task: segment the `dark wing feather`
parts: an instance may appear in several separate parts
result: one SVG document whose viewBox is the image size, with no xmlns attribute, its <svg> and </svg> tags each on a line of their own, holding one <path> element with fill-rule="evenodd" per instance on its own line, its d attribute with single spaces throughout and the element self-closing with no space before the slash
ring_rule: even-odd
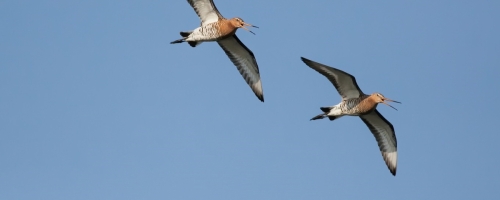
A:
<svg viewBox="0 0 500 200">
<path fill-rule="evenodd" d="M 249 49 L 240 41 L 236 35 L 234 35 L 218 41 L 218 43 L 236 67 L 247 83 L 251 88 L 260 101 L 264 102 L 263 91 L 258 66 L 253 52 Z"/>
<path fill-rule="evenodd" d="M 192 6 L 202 22 L 202 25 L 204 25 L 218 21 L 219 19 L 223 19 L 222 15 L 220 14 L 212 0 L 188 0 L 188 3 Z"/>
<path fill-rule="evenodd" d="M 361 115 L 360 117 L 364 123 L 368 126 L 369 129 L 375 137 L 384 160 L 389 169 L 394 176 L 396 174 L 397 162 L 397 141 L 393 125 L 388 121 L 375 109 L 375 110 L 365 115 Z"/>
<path fill-rule="evenodd" d="M 311 68 L 323 75 L 332 83 L 344 100 L 345 99 L 356 98 L 360 97 L 363 93 L 356 83 L 355 77 L 341 70 L 327 66 L 305 58 L 301 57 L 302 61 Z"/>
</svg>

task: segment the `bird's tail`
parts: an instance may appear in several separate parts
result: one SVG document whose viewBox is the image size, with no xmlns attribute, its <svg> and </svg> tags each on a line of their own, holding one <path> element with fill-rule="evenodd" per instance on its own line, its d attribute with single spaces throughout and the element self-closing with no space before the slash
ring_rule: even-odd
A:
<svg viewBox="0 0 500 200">
<path fill-rule="evenodd" d="M 194 41 L 187 41 L 190 46 L 193 47 L 195 47 L 201 43 L 202 42 Z M 180 39 L 170 42 L 170 44 L 173 44 L 186 42 L 186 41 L 183 37 L 183 39 Z"/>
<path fill-rule="evenodd" d="M 313 120 L 322 119 L 326 117 L 328 117 L 330 121 L 332 121 L 336 119 L 337 118 L 339 117 L 333 116 L 329 116 L 327 115 L 330 111 L 332 108 L 333 107 L 320 107 L 320 108 L 324 113 L 318 115 L 310 119 Z"/>
<path fill-rule="evenodd" d="M 185 38 L 186 39 L 190 34 L 192 34 L 193 31 L 187 31 L 183 32 L 180 32 L 180 35 L 184 38 L 176 40 L 171 42 L 170 44 L 181 43 L 186 42 Z M 188 43 L 191 47 L 195 47 L 201 43 L 202 42 L 191 41 L 187 41 Z"/>
</svg>

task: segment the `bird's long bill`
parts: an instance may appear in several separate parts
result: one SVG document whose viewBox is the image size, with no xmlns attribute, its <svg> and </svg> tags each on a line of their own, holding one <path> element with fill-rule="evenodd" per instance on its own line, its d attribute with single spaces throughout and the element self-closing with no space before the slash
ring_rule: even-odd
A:
<svg viewBox="0 0 500 200">
<path fill-rule="evenodd" d="M 259 28 L 259 27 L 246 23 L 244 23 L 246 27 L 247 26 L 254 27 L 255 28 Z"/>
<path fill-rule="evenodd" d="M 401 105 L 401 102 L 390 99 L 385 98 L 387 99 L 384 100 L 389 101 L 397 103 L 400 103 Z"/>
<path fill-rule="evenodd" d="M 384 98 L 384 102 L 381 102 L 386 105 L 387 105 L 392 108 L 396 110 L 398 110 L 389 104 L 385 102 L 386 101 L 394 102 L 397 103 L 401 103 L 401 102 L 389 99 L 386 98 L 385 100 Z"/>
<path fill-rule="evenodd" d="M 246 26 L 248 26 L 257 28 L 259 27 L 246 23 L 244 23 L 244 26 L 240 27 L 246 30 L 255 35 L 255 33 L 245 27 Z"/>
</svg>

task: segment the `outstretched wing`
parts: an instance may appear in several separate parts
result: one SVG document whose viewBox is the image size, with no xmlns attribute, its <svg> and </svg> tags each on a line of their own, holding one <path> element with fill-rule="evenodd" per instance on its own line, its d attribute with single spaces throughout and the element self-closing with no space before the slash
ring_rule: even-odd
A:
<svg viewBox="0 0 500 200">
<path fill-rule="evenodd" d="M 247 83 L 251 88 L 260 101 L 264 102 L 263 91 L 260 77 L 259 70 L 255 57 L 251 50 L 248 49 L 238 38 L 235 34 L 233 36 L 217 41 L 218 43 L 236 67 Z"/>
<path fill-rule="evenodd" d="M 221 14 L 220 14 L 212 0 L 188 0 L 188 3 L 192 6 L 202 22 L 202 25 L 204 25 L 218 21 L 218 20 L 223 18 Z"/>
<path fill-rule="evenodd" d="M 327 66 L 305 58 L 301 57 L 302 61 L 311 68 L 323 75 L 332 83 L 344 100 L 347 99 L 360 97 L 363 93 L 356 83 L 355 77 L 341 70 Z"/>
<path fill-rule="evenodd" d="M 397 141 L 393 126 L 389 121 L 387 121 L 375 108 L 375 110 L 365 115 L 361 115 L 360 117 L 362 120 L 368 127 L 375 137 L 384 160 L 390 171 L 394 176 L 396 175 L 397 161 Z"/>
</svg>

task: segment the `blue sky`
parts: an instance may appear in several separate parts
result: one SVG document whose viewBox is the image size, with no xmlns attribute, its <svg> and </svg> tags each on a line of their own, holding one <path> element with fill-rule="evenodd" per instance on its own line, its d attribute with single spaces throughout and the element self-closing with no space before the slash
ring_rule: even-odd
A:
<svg viewBox="0 0 500 200">
<path fill-rule="evenodd" d="M 237 31 L 239 38 L 254 52 L 260 69 L 266 103 L 259 102 L 217 43 L 204 43 L 194 49 L 186 44 L 168 44 L 179 37 L 179 32 L 196 28 L 201 22 L 186 1 L 5 1 L 0 1 L 0 143 L 0 199 L 320 199 L 499 199 L 500 154 L 498 124 L 499 100 L 500 50 L 500 1 L 270 1 L 266 0 L 244 1 L 214 0 L 224 17 L 239 16 L 249 23 L 259 26 L 254 35 L 242 30 Z M 309 119 L 321 112 L 319 107 L 337 104 L 341 97 L 325 78 L 302 63 L 300 56 L 341 69 L 355 76 L 361 89 L 367 93 L 378 92 L 403 103 L 395 105 L 399 112 L 381 104 L 378 109 L 395 127 L 398 143 L 398 169 L 396 178 L 392 176 L 383 161 L 374 138 L 362 121 L 356 117 L 345 117 L 335 121 Z"/>
</svg>

